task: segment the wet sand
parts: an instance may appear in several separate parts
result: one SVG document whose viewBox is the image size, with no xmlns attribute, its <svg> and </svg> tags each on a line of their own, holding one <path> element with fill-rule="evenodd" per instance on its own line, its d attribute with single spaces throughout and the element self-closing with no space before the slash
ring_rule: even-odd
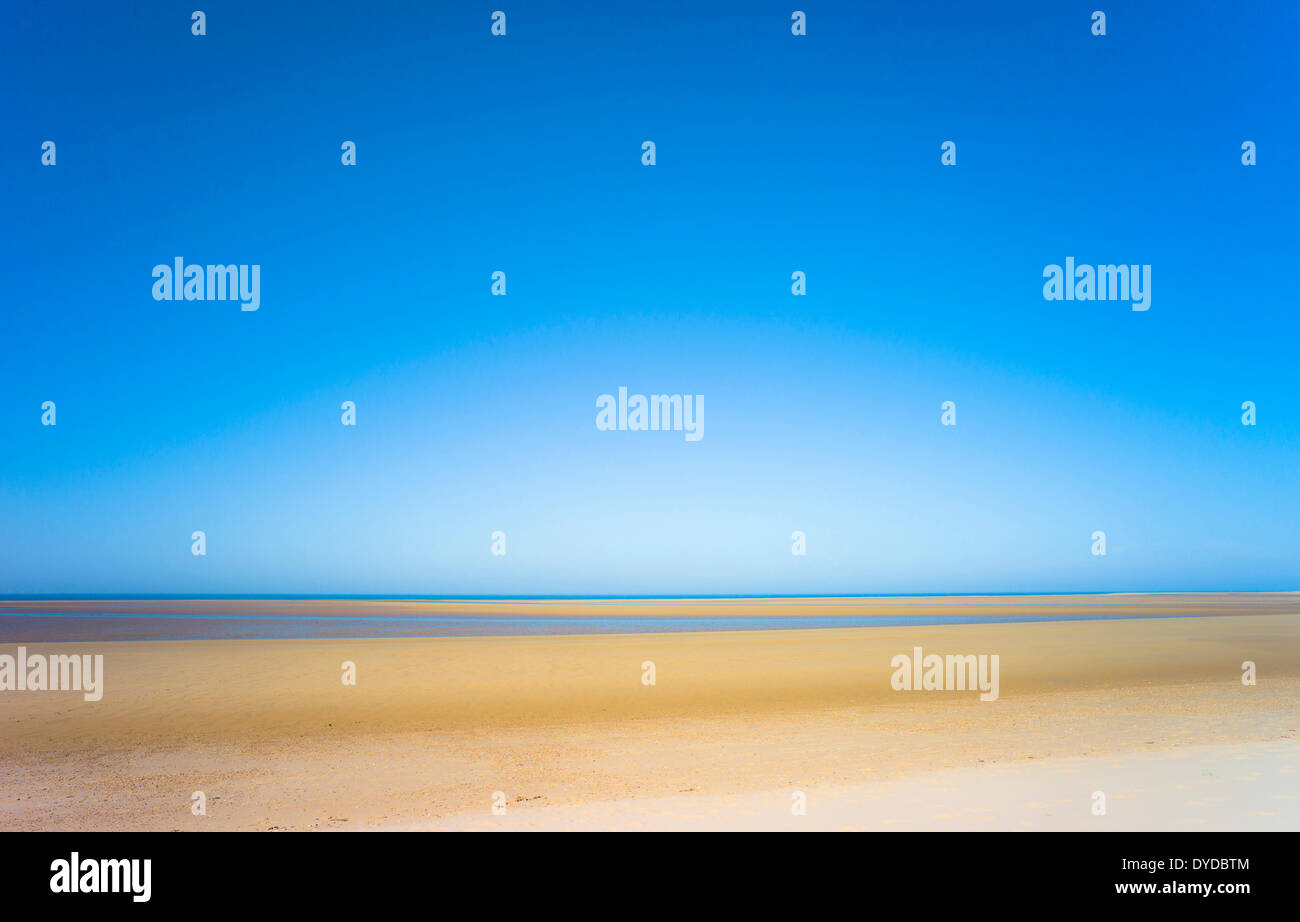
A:
<svg viewBox="0 0 1300 922">
<path fill-rule="evenodd" d="M 516 821 L 543 807 L 573 815 L 543 822 L 580 825 L 594 805 L 666 798 L 673 807 L 655 822 L 695 828 L 719 798 L 787 796 L 790 790 L 847 790 L 949 770 L 974 772 L 973 797 L 993 803 L 1018 784 L 1013 776 L 978 775 L 981 768 L 1106 755 L 1126 757 L 1225 745 L 1286 744 L 1300 732 L 1300 616 L 1294 613 L 1138 620 L 639 635 L 352 640 L 277 640 L 29 645 L 32 652 L 103 653 L 104 699 L 90 703 L 74 692 L 0 692 L 0 827 L 11 829 L 202 829 L 474 827 L 499 791 Z M 986 703 L 969 691 L 894 691 L 890 659 L 919 645 L 928 653 L 1000 655 L 1000 698 Z M 1270 821 L 1253 802 L 1217 818 L 1251 828 L 1293 822 L 1294 812 Z M 871 826 L 872 817 L 846 805 L 818 823 Z M 1277 771 L 1261 787 L 1268 795 L 1295 792 L 1295 778 Z M 1049 775 L 1061 798 L 1080 796 L 1072 775 Z M 621 827 L 643 822 L 615 812 L 596 824 Z M 1154 811 L 1143 828 L 1170 828 L 1171 814 Z M 1244 660 L 1257 664 L 1258 685 L 1241 684 Z M 341 683 L 343 661 L 356 663 L 357 686 Z M 207 796 L 207 816 L 190 813 L 195 790 Z M 655 663 L 655 685 L 642 682 L 646 661 Z M 1092 828 L 1089 817 L 1075 817 L 1065 828 Z"/>
<path fill-rule="evenodd" d="M 1286 614 L 1300 615 L 1300 592 L 1284 593 L 1140 593 L 1084 595 L 1034 595 L 688 599 L 607 600 L 603 599 L 455 600 L 417 599 L 280 599 L 0 600 L 0 614 L 122 614 L 200 616 L 353 617 L 594 618 L 854 617 L 937 617 L 998 616 L 1029 618 L 1042 616 L 1087 615 L 1121 617 Z"/>
</svg>

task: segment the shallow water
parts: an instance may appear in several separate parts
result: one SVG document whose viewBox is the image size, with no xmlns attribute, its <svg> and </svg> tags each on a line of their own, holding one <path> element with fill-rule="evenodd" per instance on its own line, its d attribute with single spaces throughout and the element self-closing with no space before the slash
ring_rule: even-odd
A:
<svg viewBox="0 0 1300 922">
<path fill-rule="evenodd" d="M 136 640 L 161 641 L 258 639 L 467 637 L 700 632 L 881 627 L 1142 619 L 1133 615 L 991 616 L 841 617 L 722 617 L 528 618 L 413 616 L 387 617 L 340 617 L 44 613 L 40 614 L 0 614 L 0 644 L 21 643 Z"/>
</svg>

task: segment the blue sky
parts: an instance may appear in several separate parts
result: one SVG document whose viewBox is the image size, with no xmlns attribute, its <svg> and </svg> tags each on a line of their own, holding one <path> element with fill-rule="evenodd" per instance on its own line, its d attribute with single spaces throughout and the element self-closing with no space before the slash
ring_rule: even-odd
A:
<svg viewBox="0 0 1300 922">
<path fill-rule="evenodd" d="M 190 35 L 190 5 L 7 3 L 0 16 L 4 305 L 0 322 L 0 593 L 703 594 L 1300 589 L 1300 320 L 1294 294 L 1299 6 L 1288 3 L 892 3 L 807 5 L 808 35 L 790 35 L 790 3 L 520 4 L 206 4 L 207 36 Z M 232 301 L 153 301 L 151 268 L 180 256 L 191 262 L 261 265 L 261 310 L 243 313 Z M 1042 269 L 1065 261 L 1152 265 L 1152 309 L 1134 313 L 1125 302 L 1044 301 Z M 595 398 L 623 385 L 633 392 L 705 395 L 705 434 L 597 431 Z M 492 9 L 506 9 L 507 36 L 489 35 Z M 957 142 L 957 167 L 939 165 L 942 141 Z M 340 425 L 341 401 L 356 401 L 358 426 Z M 1107 11 L 1107 36 L 1091 35 L 1089 13 Z M 491 272 L 507 272 L 508 296 L 490 295 Z M 1258 144 L 1258 166 L 1241 166 L 1242 141 Z M 358 143 L 357 166 L 339 163 L 344 139 Z M 40 165 L 42 141 L 57 142 L 57 166 Z M 808 273 L 808 295 L 790 294 L 792 271 Z M 207 556 L 189 553 L 193 530 L 207 532 Z M 956 401 L 958 425 L 939 425 L 944 400 Z M 792 531 L 807 533 L 807 557 L 790 554 Z M 1090 554 L 1092 531 L 1107 532 L 1107 556 Z M 489 554 L 494 530 L 507 532 L 507 556 Z M 1241 426 L 1242 401 L 1257 403 L 1258 425 Z M 57 402 L 57 426 L 40 425 L 44 400 Z M 657 165 L 641 166 L 642 141 L 657 143 Z"/>
</svg>

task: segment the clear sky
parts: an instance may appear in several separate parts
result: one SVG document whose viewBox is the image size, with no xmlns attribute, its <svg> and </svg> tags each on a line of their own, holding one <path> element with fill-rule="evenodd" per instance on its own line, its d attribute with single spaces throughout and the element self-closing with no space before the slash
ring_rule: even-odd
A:
<svg viewBox="0 0 1300 922">
<path fill-rule="evenodd" d="M 1296 296 L 1298 3 L 850 3 L 806 5 L 808 35 L 790 34 L 791 3 L 207 3 L 9 3 L 0 12 L 0 212 L 4 219 L 0 326 L 0 593 L 748 594 L 1300 588 L 1300 320 Z M 261 309 L 248 313 L 231 301 L 154 301 L 152 268 L 174 261 L 261 265 Z M 595 399 L 624 385 L 633 393 L 704 394 L 704 434 L 598 431 Z M 1045 301 L 1042 271 L 1065 261 L 1152 265 L 1151 309 L 1135 313 L 1125 301 Z M 491 36 L 491 11 L 503 5 L 508 34 Z M 1089 14 L 1105 8 L 1108 34 L 1092 36 Z M 191 9 L 206 10 L 207 35 L 191 35 Z M 492 271 L 507 272 L 507 296 L 490 294 Z M 791 295 L 792 271 L 807 272 L 807 296 Z M 340 424 L 342 401 L 356 402 L 357 426 Z M 941 403 L 956 402 L 957 426 L 941 426 Z M 357 142 L 357 165 L 340 163 L 342 141 Z M 939 164 L 945 140 L 957 143 L 957 166 Z M 191 554 L 192 531 L 206 531 L 207 556 Z M 56 141 L 56 166 L 41 166 L 43 141 Z M 1091 554 L 1093 531 L 1106 531 L 1107 556 Z M 807 533 L 807 556 L 791 554 L 793 531 Z M 1257 143 L 1257 166 L 1240 163 L 1245 140 Z M 1245 400 L 1257 403 L 1257 426 L 1241 425 Z M 507 534 L 506 556 L 489 553 L 495 530 Z M 42 426 L 42 402 L 55 401 L 57 425 Z M 644 140 L 657 144 L 657 164 L 641 165 Z"/>
</svg>

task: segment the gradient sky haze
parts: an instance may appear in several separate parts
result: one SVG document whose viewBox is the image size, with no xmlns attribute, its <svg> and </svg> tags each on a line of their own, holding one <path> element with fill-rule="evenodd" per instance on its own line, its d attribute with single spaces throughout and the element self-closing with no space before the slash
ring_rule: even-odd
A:
<svg viewBox="0 0 1300 922">
<path fill-rule="evenodd" d="M 5 215 L 0 328 L 0 593 L 748 594 L 1300 589 L 1300 318 L 1295 295 L 1300 5 L 1292 3 L 845 3 L 807 6 L 808 36 L 790 35 L 791 4 L 330 3 L 6 3 L 0 15 L 0 214 Z M 688 443 L 679 432 L 598 432 L 595 399 L 624 385 L 632 392 L 704 394 L 704 439 Z M 234 301 L 153 301 L 151 268 L 180 256 L 190 262 L 260 264 L 261 310 L 243 313 Z M 1151 264 L 1152 304 L 1044 301 L 1042 268 L 1070 256 L 1079 262 Z M 508 35 L 489 35 L 492 9 L 506 9 Z M 1089 13 L 1106 9 L 1108 35 L 1091 36 Z M 957 142 L 958 166 L 939 166 L 943 141 Z M 189 34 L 194 7 L 207 12 L 207 36 Z M 57 142 L 57 167 L 40 166 L 42 141 Z M 340 425 L 342 401 L 356 401 L 358 426 Z M 944 400 L 957 402 L 958 425 L 939 425 Z M 357 142 L 357 166 L 340 165 L 342 141 Z M 207 532 L 207 556 L 189 553 L 193 530 Z M 807 272 L 807 296 L 791 296 L 792 271 Z M 44 400 L 57 402 L 57 427 L 40 425 Z M 507 532 L 508 555 L 489 554 L 494 530 Z M 807 557 L 790 554 L 792 531 L 807 533 Z M 508 296 L 489 293 L 496 269 L 508 273 Z M 1258 166 L 1240 164 L 1244 140 L 1258 144 Z M 657 165 L 641 166 L 642 141 L 657 143 Z M 1107 556 L 1089 552 L 1096 529 L 1107 532 Z M 1244 400 L 1258 406 L 1256 427 L 1240 424 Z"/>
</svg>

